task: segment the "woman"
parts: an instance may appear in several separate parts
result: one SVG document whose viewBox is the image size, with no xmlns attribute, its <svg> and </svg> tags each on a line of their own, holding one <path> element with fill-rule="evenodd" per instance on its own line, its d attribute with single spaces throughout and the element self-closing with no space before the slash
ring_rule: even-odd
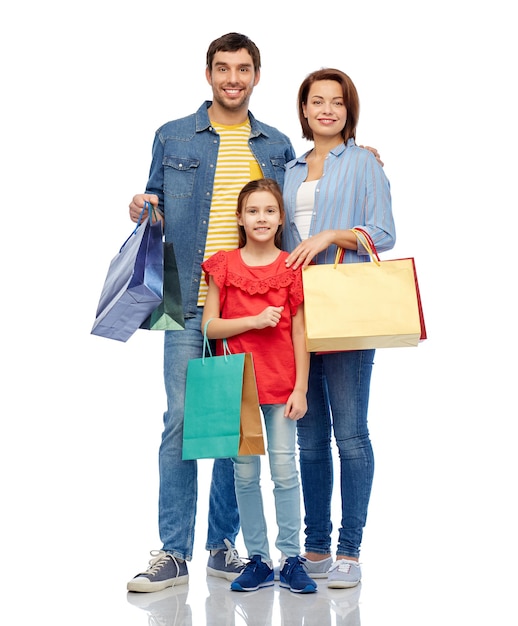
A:
<svg viewBox="0 0 518 626">
<path fill-rule="evenodd" d="M 392 214 L 390 186 L 382 167 L 371 152 L 356 145 L 355 137 L 359 114 L 359 98 L 354 84 L 346 74 L 336 69 L 321 69 L 310 74 L 301 84 L 298 95 L 298 109 L 303 137 L 313 142 L 313 148 L 287 165 L 283 192 L 286 214 L 283 245 L 290 253 L 285 263 L 292 268 L 306 267 L 310 263 L 334 263 L 337 246 L 345 249 L 344 262 L 369 262 L 368 253 L 358 244 L 352 228 L 361 227 L 370 234 L 379 253 L 391 249 L 395 242 L 395 228 Z M 312 578 L 327 578 L 330 588 L 355 587 L 361 580 L 359 557 L 373 479 L 374 460 L 367 422 L 367 414 L 374 349 L 311 355 L 307 415 L 297 425 L 302 486 L 305 509 L 305 567 Z M 331 555 L 331 502 L 333 486 L 333 463 L 331 447 L 332 432 L 339 452 L 342 513 L 335 563 Z"/>
</svg>

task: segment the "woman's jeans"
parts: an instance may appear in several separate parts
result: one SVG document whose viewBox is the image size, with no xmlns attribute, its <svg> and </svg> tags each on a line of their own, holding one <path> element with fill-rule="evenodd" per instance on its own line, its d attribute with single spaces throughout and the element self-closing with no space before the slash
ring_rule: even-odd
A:
<svg viewBox="0 0 518 626">
<path fill-rule="evenodd" d="M 267 446 L 271 477 L 274 484 L 274 499 L 278 532 L 275 544 L 281 554 L 290 557 L 300 554 L 300 537 L 301 519 L 300 486 L 296 458 L 296 422 L 284 417 L 285 404 L 262 405 L 266 430 Z M 259 555 L 264 559 L 270 559 L 267 526 L 265 517 L 260 483 L 261 465 L 261 456 L 254 455 L 234 457 L 235 488 L 241 520 L 243 536 L 249 557 Z"/>
<path fill-rule="evenodd" d="M 339 455 L 342 514 L 338 537 L 337 555 L 358 557 L 366 520 L 374 470 L 374 458 L 368 430 L 367 418 L 370 383 L 375 350 L 363 350 L 316 355 L 312 354 L 311 359 L 308 395 L 308 412 L 297 424 L 301 476 L 305 513 L 305 551 L 328 555 L 331 551 L 331 504 L 333 488 L 333 461 L 331 447 L 331 436 L 333 431 Z"/>
<path fill-rule="evenodd" d="M 167 410 L 164 414 L 164 427 L 159 454 L 159 528 L 163 549 L 177 557 L 188 560 L 192 558 L 197 497 L 197 462 L 193 460 L 182 460 L 183 427 L 187 365 L 190 359 L 202 357 L 203 337 L 201 330 L 202 308 L 198 308 L 197 317 L 186 320 L 185 330 L 175 331 L 165 331 L 164 356 L 164 376 L 167 399 Z M 235 495 L 233 465 L 231 459 L 218 459 L 214 461 L 210 494 L 207 549 L 225 549 L 225 537 L 234 545 L 239 528 L 239 517 Z"/>
</svg>

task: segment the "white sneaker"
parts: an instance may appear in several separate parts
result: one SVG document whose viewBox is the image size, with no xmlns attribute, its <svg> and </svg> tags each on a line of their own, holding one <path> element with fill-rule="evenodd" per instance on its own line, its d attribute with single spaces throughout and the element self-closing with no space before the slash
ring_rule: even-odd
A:
<svg viewBox="0 0 518 626">
<path fill-rule="evenodd" d="M 361 581 L 361 571 L 359 563 L 355 561 L 347 559 L 339 559 L 329 568 L 327 587 L 330 588 L 346 588 L 355 587 Z"/>
</svg>

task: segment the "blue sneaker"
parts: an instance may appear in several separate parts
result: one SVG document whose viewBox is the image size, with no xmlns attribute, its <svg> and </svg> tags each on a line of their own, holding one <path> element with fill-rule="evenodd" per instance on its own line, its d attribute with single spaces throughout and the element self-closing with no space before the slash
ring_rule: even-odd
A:
<svg viewBox="0 0 518 626">
<path fill-rule="evenodd" d="M 317 589 L 317 584 L 307 574 L 303 564 L 305 560 L 302 556 L 289 557 L 285 559 L 284 563 L 281 563 L 281 567 L 279 575 L 280 579 L 280 586 L 286 588 L 295 593 L 314 593 Z"/>
<path fill-rule="evenodd" d="M 274 585 L 274 575 L 273 568 L 268 564 L 262 561 L 260 555 L 254 555 L 251 559 L 242 572 L 231 584 L 231 590 L 238 591 L 254 591 L 260 588 Z"/>
</svg>

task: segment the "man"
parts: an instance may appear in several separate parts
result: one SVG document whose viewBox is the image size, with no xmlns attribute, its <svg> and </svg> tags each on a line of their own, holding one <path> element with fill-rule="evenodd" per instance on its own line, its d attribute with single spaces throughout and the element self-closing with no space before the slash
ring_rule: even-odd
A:
<svg viewBox="0 0 518 626">
<path fill-rule="evenodd" d="M 263 177 L 275 178 L 282 187 L 285 164 L 296 156 L 290 140 L 276 129 L 257 121 L 248 110 L 251 95 L 260 78 L 260 53 L 256 45 L 245 35 L 229 33 L 211 42 L 207 54 L 206 79 L 212 88 L 213 100 L 203 103 L 195 114 L 165 124 L 156 132 L 149 178 L 145 194 L 136 195 L 130 205 L 130 218 L 137 221 L 146 200 L 155 206 L 164 222 L 165 239 L 173 242 L 177 261 L 185 316 L 185 331 L 165 331 L 164 348 L 164 374 L 167 402 L 161 446 L 159 452 L 159 528 L 163 549 L 151 552 L 152 558 L 146 571 L 139 574 L 128 583 L 127 590 L 139 592 L 158 591 L 167 587 L 188 582 L 187 561 L 192 559 L 197 495 L 197 461 L 182 461 L 182 440 L 186 374 L 188 360 L 202 356 L 201 318 L 206 291 L 201 269 L 201 263 L 219 249 L 233 249 L 239 245 L 235 214 L 239 190 L 249 181 Z M 210 551 L 206 573 L 233 581 L 245 566 L 234 546 L 239 527 L 239 517 L 234 488 L 233 464 L 230 459 L 214 460 L 210 494 L 207 547 Z"/>
</svg>

